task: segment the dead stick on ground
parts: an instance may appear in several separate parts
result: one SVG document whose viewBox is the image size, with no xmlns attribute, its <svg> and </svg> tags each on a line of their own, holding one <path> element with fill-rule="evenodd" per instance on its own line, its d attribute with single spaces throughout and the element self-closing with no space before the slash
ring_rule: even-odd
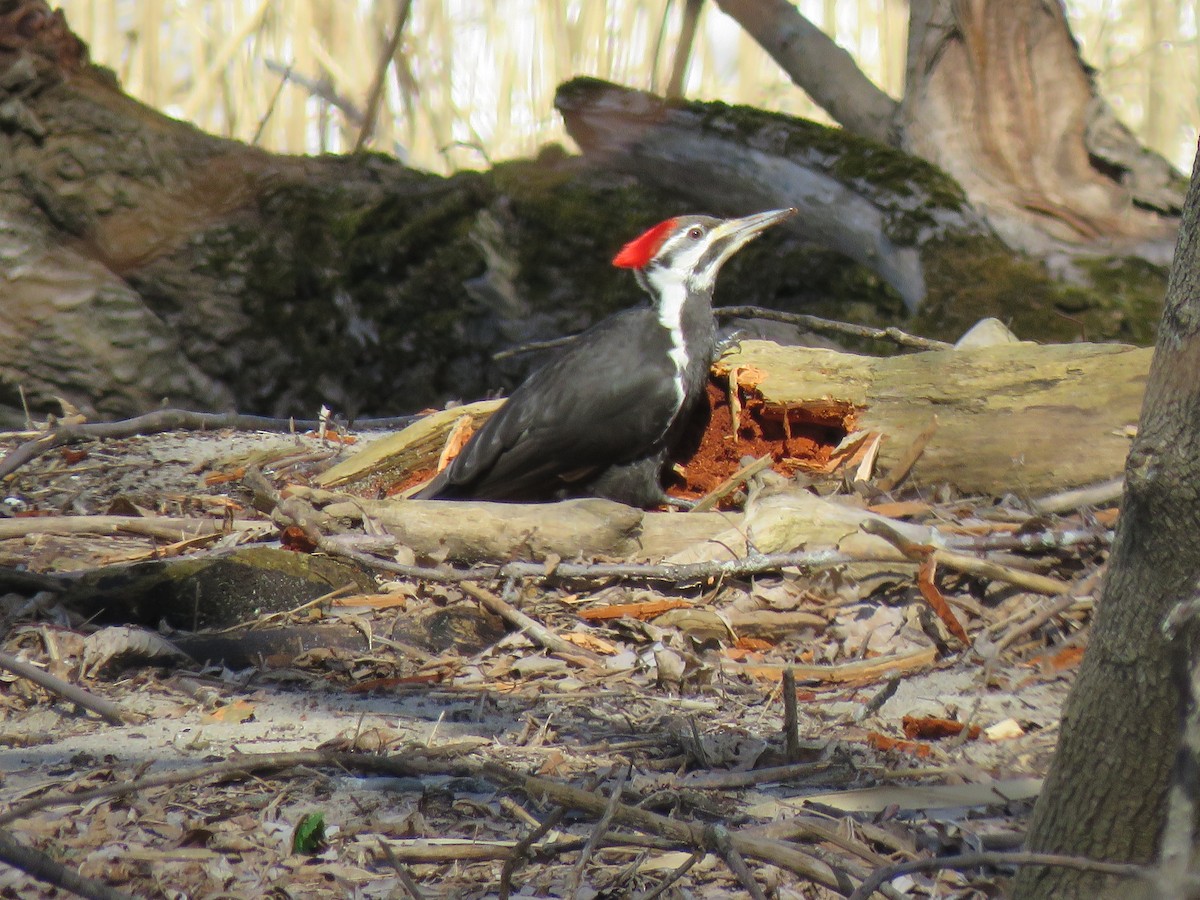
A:
<svg viewBox="0 0 1200 900">
<path fill-rule="evenodd" d="M 593 660 L 600 659 L 594 653 L 567 641 L 545 627 L 498 596 L 473 584 L 464 583 L 459 586 L 462 591 L 475 598 L 487 609 L 524 634 L 537 644 L 553 652 L 586 657 Z"/>
<path fill-rule="evenodd" d="M 144 721 L 145 717 L 122 710 L 119 706 L 84 689 L 55 676 L 35 666 L 4 652 L 0 652 L 0 667 L 37 684 L 49 691 L 79 706 L 95 713 L 113 725 L 122 725 Z"/>
<path fill-rule="evenodd" d="M 676 778 L 671 785 L 675 790 L 736 790 L 778 782 L 789 782 L 810 777 L 830 770 L 832 763 L 826 760 L 807 763 L 800 762 L 776 766 L 737 771 L 698 771 Z"/>
<path fill-rule="evenodd" d="M 1135 864 L 1105 862 L 1078 857 L 1028 852 L 999 852 L 981 852 L 909 861 L 879 869 L 850 895 L 849 900 L 868 900 L 873 893 L 893 878 L 910 872 L 943 869 L 963 870 L 981 866 L 1016 866 L 1030 865 L 1060 867 L 1130 878 L 1145 878 L 1147 870 Z"/>
<path fill-rule="evenodd" d="M 163 409 L 122 421 L 57 426 L 45 434 L 17 446 L 0 460 L 0 478 L 4 478 L 22 466 L 50 450 L 72 443 L 109 438 L 121 438 L 179 430 L 210 430 L 228 428 L 246 431 L 290 432 L 297 430 L 311 430 L 321 427 L 321 420 L 292 420 L 231 413 L 206 413 L 175 409 Z M 358 423 L 358 428 L 399 428 L 416 420 L 417 415 L 389 419 L 365 420 Z"/>
<path fill-rule="evenodd" d="M 1085 506 L 1101 506 L 1120 500 L 1124 489 L 1124 478 L 1120 477 L 1108 481 L 1061 492 L 1032 500 L 1030 506 L 1035 513 L 1050 514 L 1071 512 Z"/>
<path fill-rule="evenodd" d="M 801 551 L 776 554 L 756 554 L 732 560 L 677 564 L 605 563 L 582 564 L 560 563 L 551 569 L 539 562 L 512 562 L 499 565 L 483 565 L 467 570 L 444 567 L 428 568 L 399 564 L 327 542 L 321 549 L 332 554 L 357 561 L 369 567 L 401 577 L 440 583 L 453 583 L 514 578 L 537 580 L 661 581 L 682 585 L 701 583 L 723 577 L 738 577 L 776 572 L 788 568 L 820 570 L 846 565 L 855 562 L 896 562 L 893 554 L 846 554 L 836 550 Z"/>
<path fill-rule="evenodd" d="M 782 842 L 749 839 L 734 833 L 730 839 L 738 853 L 781 867 L 842 894 L 848 894 L 853 886 L 847 875 L 827 863 Z M 495 762 L 485 762 L 480 772 L 486 777 L 517 786 L 531 797 L 542 798 L 598 816 L 603 815 L 608 803 L 595 794 L 535 776 L 527 776 Z M 624 804 L 617 804 L 613 814 L 613 821 L 697 847 L 709 847 L 704 826 L 674 819 Z"/>
<path fill-rule="evenodd" d="M 674 884 L 678 881 L 699 861 L 704 858 L 705 854 L 704 850 L 695 850 L 690 857 L 674 870 L 655 888 L 638 896 L 635 900 L 654 900 L 663 894 Z"/>
<path fill-rule="evenodd" d="M 135 900 L 132 896 L 112 888 L 101 882 L 86 877 L 56 861 L 43 852 L 20 844 L 8 832 L 0 831 L 0 861 L 21 871 L 42 882 L 62 888 L 88 900 Z"/>
<path fill-rule="evenodd" d="M 878 519 L 865 519 L 860 526 L 862 531 L 885 539 L 911 560 L 920 561 L 931 555 L 937 563 L 959 571 L 1009 583 L 1036 593 L 1055 595 L 1066 593 L 1072 586 L 1068 581 L 1028 572 L 964 554 L 915 543 L 902 535 L 888 524 Z"/>
<path fill-rule="evenodd" d="M 789 668 L 784 671 L 782 679 L 782 690 L 784 705 L 784 726 L 786 753 L 786 759 L 788 763 L 795 764 L 799 762 L 800 750 L 796 684 L 795 671 Z"/>
<path fill-rule="evenodd" d="M 622 766 L 621 772 L 612 786 L 609 800 L 604 812 L 593 829 L 568 880 L 567 896 L 575 897 L 579 890 L 587 864 L 608 833 L 616 807 L 619 803 L 630 772 L 630 766 Z"/>
<path fill-rule="evenodd" d="M 527 858 L 532 847 L 547 834 L 556 828 L 566 816 L 568 808 L 560 806 L 547 819 L 518 842 L 507 856 L 502 867 L 499 888 L 499 900 L 508 900 L 511 893 L 512 878 L 517 866 Z"/>
<path fill-rule="evenodd" d="M 407 892 L 411 900 L 427 900 L 425 895 L 407 868 L 396 856 L 389 845 L 383 840 L 379 838 L 378 843 L 381 850 L 390 864 L 396 872 L 401 884 Z"/>
<path fill-rule="evenodd" d="M 1048 606 L 1040 610 L 1031 618 L 1007 632 L 996 642 L 995 649 L 997 653 L 1006 649 L 1020 638 L 1033 632 L 1051 619 L 1069 610 L 1080 599 L 1070 594 L 1067 594 Z"/>
<path fill-rule="evenodd" d="M 96 799 L 138 793 L 161 787 L 171 787 L 207 779 L 222 779 L 301 767 L 337 766 L 351 771 L 404 776 L 431 774 L 475 777 L 480 774 L 478 764 L 459 761 L 438 760 L 413 754 L 386 756 L 328 751 L 299 751 L 278 753 L 248 754 L 193 769 L 160 774 L 118 783 L 108 784 L 94 789 L 72 793 L 60 791 L 43 795 L 12 807 L 0 815 L 0 828 L 38 811 L 62 805 L 85 804 Z"/>
<path fill-rule="evenodd" d="M 732 837 L 727 829 L 723 825 L 715 824 L 707 827 L 706 836 L 709 842 L 723 858 L 729 868 L 753 900 L 767 900 L 766 896 L 756 882 L 745 861 L 733 843 Z"/>
<path fill-rule="evenodd" d="M 98 535 L 132 534 L 172 541 L 203 536 L 222 535 L 226 529 L 226 523 L 219 519 L 191 519 L 157 516 L 80 515 L 76 516 L 40 516 L 0 519 L 0 539 L 11 539 L 35 534 Z M 241 531 L 265 525 L 259 520 L 235 520 L 231 526 L 232 530 Z"/>
</svg>

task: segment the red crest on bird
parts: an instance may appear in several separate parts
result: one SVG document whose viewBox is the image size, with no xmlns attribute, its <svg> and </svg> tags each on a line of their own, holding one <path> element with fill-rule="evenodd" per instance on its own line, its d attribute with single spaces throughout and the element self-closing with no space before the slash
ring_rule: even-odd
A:
<svg viewBox="0 0 1200 900">
<path fill-rule="evenodd" d="M 661 248 L 671 230 L 676 226 L 677 218 L 670 218 L 654 226 L 636 238 L 625 244 L 613 260 L 613 265 L 617 267 L 636 269 L 645 268 Z"/>
</svg>

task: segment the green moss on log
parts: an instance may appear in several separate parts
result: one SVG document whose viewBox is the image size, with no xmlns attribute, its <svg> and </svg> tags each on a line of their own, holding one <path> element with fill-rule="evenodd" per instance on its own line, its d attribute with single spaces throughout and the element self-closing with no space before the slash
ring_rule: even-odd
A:
<svg viewBox="0 0 1200 900">
<path fill-rule="evenodd" d="M 918 333 L 953 341 L 982 317 L 994 316 L 1005 322 L 1020 337 L 1044 342 L 1093 341 L 1118 341 L 1144 345 L 1153 343 L 1166 285 L 1166 271 L 1143 261 L 1124 258 L 1086 260 L 1076 263 L 1086 281 L 1074 284 L 1052 277 L 1040 261 L 1018 256 L 995 239 L 984 237 L 955 237 L 925 248 L 928 300 L 908 325 Z"/>
</svg>

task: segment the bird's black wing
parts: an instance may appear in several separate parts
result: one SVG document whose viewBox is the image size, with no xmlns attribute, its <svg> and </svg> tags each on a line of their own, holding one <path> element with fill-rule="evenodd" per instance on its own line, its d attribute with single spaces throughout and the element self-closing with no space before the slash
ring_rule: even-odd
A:
<svg viewBox="0 0 1200 900">
<path fill-rule="evenodd" d="M 460 455 L 417 497 L 451 496 L 504 499 L 549 495 L 570 476 L 638 458 L 656 446 L 679 407 L 675 367 L 668 354 L 667 334 L 650 309 L 635 309 L 613 316 L 583 334 L 552 361 L 529 377 L 468 443 Z"/>
</svg>

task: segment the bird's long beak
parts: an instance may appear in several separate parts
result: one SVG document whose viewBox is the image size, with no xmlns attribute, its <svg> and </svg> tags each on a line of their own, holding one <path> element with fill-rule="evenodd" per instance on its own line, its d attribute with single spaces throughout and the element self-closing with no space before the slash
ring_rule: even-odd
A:
<svg viewBox="0 0 1200 900">
<path fill-rule="evenodd" d="M 730 255 L 766 229 L 797 214 L 796 208 L 788 208 L 763 212 L 736 219 L 725 220 L 713 229 L 716 242 L 730 246 Z"/>
<path fill-rule="evenodd" d="M 726 261 L 746 244 L 768 228 L 792 217 L 798 212 L 795 208 L 786 208 L 758 213 L 741 218 L 725 220 L 716 225 L 710 234 L 709 248 L 697 272 L 705 283 L 710 286 L 715 279 L 717 272 Z"/>
</svg>

